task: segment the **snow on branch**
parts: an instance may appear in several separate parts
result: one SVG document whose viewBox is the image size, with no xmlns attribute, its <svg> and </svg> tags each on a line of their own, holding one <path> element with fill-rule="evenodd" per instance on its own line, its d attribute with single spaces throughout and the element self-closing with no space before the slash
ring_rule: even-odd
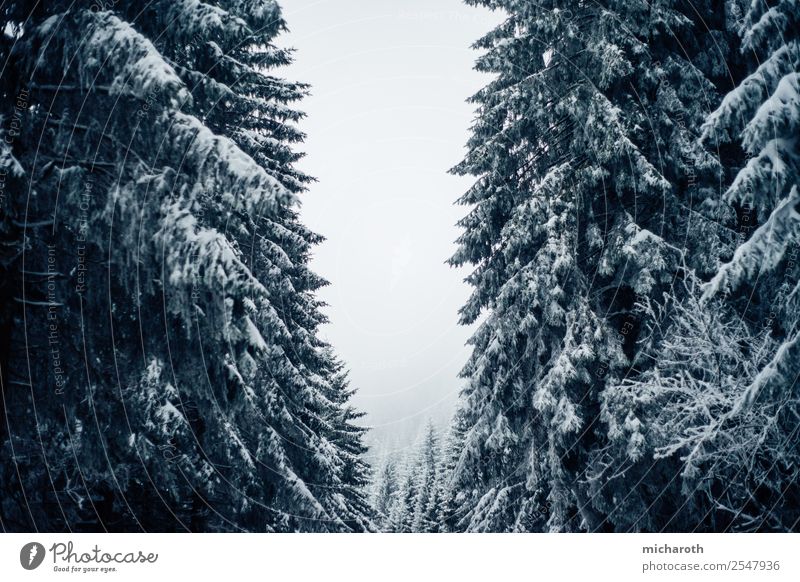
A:
<svg viewBox="0 0 800 582">
<path fill-rule="evenodd" d="M 278 3 L 274 0 L 228 0 L 225 4 L 229 6 L 231 10 L 246 20 L 254 29 L 270 28 L 281 21 L 281 11 Z"/>
<path fill-rule="evenodd" d="M 792 41 L 779 49 L 760 65 L 757 70 L 745 78 L 736 89 L 727 94 L 718 108 L 710 114 L 701 129 L 701 141 L 707 143 L 713 139 L 727 143 L 734 141 L 747 122 L 778 86 L 782 79 L 800 66 L 800 43 Z"/>
<path fill-rule="evenodd" d="M 780 345 L 773 358 L 767 365 L 763 367 L 755 378 L 746 389 L 734 409 L 733 414 L 738 413 L 743 409 L 751 407 L 767 386 L 777 384 L 784 387 L 793 385 L 797 381 L 798 367 L 800 360 L 800 332 L 789 340 Z"/>
<path fill-rule="evenodd" d="M 215 134 L 193 116 L 179 112 L 164 113 L 169 117 L 168 139 L 178 144 L 179 151 L 185 151 L 185 157 L 197 170 L 201 185 L 205 180 L 224 191 L 223 201 L 229 206 L 231 211 L 244 211 L 255 220 L 267 210 L 274 209 L 276 204 L 291 204 L 296 198 L 229 138 Z"/>
<path fill-rule="evenodd" d="M 160 3 L 167 7 L 164 14 L 164 20 L 172 25 L 169 29 L 180 33 L 184 38 L 229 38 L 233 39 L 249 31 L 247 24 L 244 20 L 218 6 L 215 6 L 199 0 L 170 0 Z"/>
<path fill-rule="evenodd" d="M 759 107 L 753 118 L 747 125 L 742 133 L 742 141 L 745 151 L 753 154 L 763 148 L 766 143 L 777 135 L 797 136 L 800 132 L 800 73 L 794 73 L 786 74 L 781 80 L 772 95 Z"/>
<path fill-rule="evenodd" d="M 745 280 L 755 277 L 758 273 L 775 268 L 782 259 L 788 246 L 800 236 L 800 215 L 797 209 L 800 199 L 797 186 L 793 186 L 790 194 L 772 213 L 768 220 L 755 231 L 751 238 L 737 248 L 731 261 L 721 267 L 712 280 L 705 285 L 703 296 L 704 302 L 719 293 L 732 291 Z"/>
<path fill-rule="evenodd" d="M 800 160 L 795 159 L 794 153 L 798 144 L 797 139 L 776 138 L 769 141 L 765 144 L 757 156 L 750 158 L 744 168 L 740 170 L 735 179 L 724 195 L 724 200 L 752 205 L 760 212 L 774 208 L 777 204 L 781 195 L 792 176 L 797 174 L 797 165 Z"/>
<path fill-rule="evenodd" d="M 796 0 L 784 0 L 771 7 L 763 0 L 753 0 L 745 21 L 745 32 L 742 37 L 742 51 L 754 51 L 775 42 L 780 42 L 792 29 L 797 27 L 800 13 L 800 2 Z M 758 14 L 763 8 L 768 8 L 759 17 Z"/>
<path fill-rule="evenodd" d="M 133 27 L 110 12 L 96 12 L 82 10 L 75 13 L 53 15 L 42 23 L 33 35 L 33 39 L 42 42 L 44 50 L 40 52 L 39 62 L 56 58 L 53 53 L 64 54 L 63 68 L 74 67 L 81 88 L 88 91 L 92 90 L 99 84 L 109 85 L 111 94 L 126 95 L 144 100 L 157 93 L 174 108 L 191 102 L 191 95 L 173 68 L 163 58 L 151 41 L 136 31 Z M 74 45 L 71 50 L 61 51 L 59 47 Z"/>
</svg>

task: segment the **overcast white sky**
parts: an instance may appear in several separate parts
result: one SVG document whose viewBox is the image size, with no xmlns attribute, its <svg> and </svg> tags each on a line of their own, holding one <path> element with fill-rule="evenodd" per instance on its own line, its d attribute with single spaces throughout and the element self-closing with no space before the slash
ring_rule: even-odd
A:
<svg viewBox="0 0 800 582">
<path fill-rule="evenodd" d="M 470 330 L 457 325 L 457 311 L 470 292 L 462 280 L 466 273 L 443 264 L 452 253 L 459 230 L 454 225 L 466 210 L 453 204 L 472 182 L 446 173 L 462 158 L 475 108 L 464 101 L 489 80 L 471 69 L 477 54 L 469 48 L 471 43 L 494 27 L 502 15 L 464 5 L 457 0 L 281 0 L 290 31 L 280 42 L 297 49 L 295 64 L 283 74 L 288 78 L 311 83 L 313 95 L 301 104 L 308 115 L 301 128 L 309 135 L 304 148 L 308 156 L 299 167 L 320 180 L 304 198 L 302 214 L 306 224 L 329 239 L 315 253 L 313 268 L 332 283 L 321 295 L 330 305 L 327 312 L 333 322 L 322 330 L 349 366 L 353 384 L 360 389 L 356 404 L 368 413 L 367 422 L 375 428 L 373 436 L 392 446 L 405 446 L 428 416 L 440 423 L 448 419 L 462 381 L 457 376 L 470 351 L 464 346 Z"/>
</svg>

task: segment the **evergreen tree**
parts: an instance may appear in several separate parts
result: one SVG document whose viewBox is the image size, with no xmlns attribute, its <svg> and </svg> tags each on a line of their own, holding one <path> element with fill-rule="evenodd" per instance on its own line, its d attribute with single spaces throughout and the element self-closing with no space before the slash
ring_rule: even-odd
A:
<svg viewBox="0 0 800 582">
<path fill-rule="evenodd" d="M 343 369 L 316 331 L 325 319 L 315 292 L 326 283 L 307 268 L 311 248 L 322 239 L 301 225 L 293 202 L 311 180 L 294 168 L 296 144 L 304 138 L 294 123 L 302 117 L 293 107 L 307 87 L 272 76 L 271 71 L 289 62 L 291 54 L 271 42 L 286 27 L 274 0 L 169 1 L 96 3 L 52 1 L 30 9 L 27 2 L 4 3 L 2 50 L 12 67 L 3 75 L 4 131 L 16 133 L 0 153 L 6 187 L 2 211 L 4 296 L 2 323 L 9 337 L 2 354 L 4 456 L 15 461 L 1 468 L 2 514 L 7 529 L 338 531 L 370 529 L 369 511 L 361 489 L 366 481 L 362 436 Z M 24 98 L 24 131 L 14 129 L 15 101 Z"/>
<path fill-rule="evenodd" d="M 338 450 L 337 455 L 341 460 L 341 465 L 338 471 L 341 484 L 334 484 L 329 492 L 336 496 L 335 503 L 341 507 L 340 512 L 351 531 L 375 531 L 373 510 L 367 497 L 367 491 L 370 484 L 370 468 L 365 459 L 368 449 L 363 440 L 368 429 L 355 423 L 364 417 L 365 413 L 357 410 L 349 403 L 354 393 L 353 389 L 349 388 L 349 380 L 343 364 L 334 356 L 330 347 L 325 347 L 333 363 L 333 368 L 328 376 L 331 380 L 325 392 L 331 404 L 326 418 L 327 422 L 322 433 Z"/>
<path fill-rule="evenodd" d="M 456 498 L 457 493 L 451 483 L 460 453 L 460 444 L 466 429 L 459 421 L 461 416 L 456 415 L 453 419 L 445 438 L 441 454 L 441 464 L 438 495 L 439 501 L 436 520 L 440 532 L 448 533 L 459 530 L 456 525 L 460 519 L 458 512 L 461 499 Z"/>
<path fill-rule="evenodd" d="M 387 458 L 381 468 L 376 479 L 376 491 L 373 505 L 375 512 L 379 530 L 384 532 L 388 532 L 392 531 L 392 516 L 394 508 L 398 501 L 399 487 L 396 463 L 392 458 Z"/>
<path fill-rule="evenodd" d="M 750 404 L 763 395 L 769 400 L 782 397 L 796 382 L 800 373 L 800 288 L 798 284 L 798 245 L 800 241 L 800 145 L 797 138 L 800 127 L 800 11 L 795 0 L 768 2 L 753 0 L 738 22 L 742 52 L 753 64 L 751 73 L 733 90 L 727 94 L 719 107 L 708 118 L 703 128 L 703 137 L 706 143 L 717 148 L 739 144 L 746 159 L 722 199 L 749 219 L 741 221 L 742 240 L 731 258 L 723 264 L 705 289 L 705 299 L 725 294 L 736 303 L 743 316 L 757 326 L 767 327 L 776 342 L 771 359 L 746 389 L 746 399 Z"/>
<path fill-rule="evenodd" d="M 476 68 L 497 77 L 473 98 L 479 109 L 467 156 L 454 172 L 476 176 L 477 181 L 459 202 L 473 207 L 460 224 L 465 229 L 451 263 L 476 267 L 467 280 L 475 289 L 460 313 L 465 324 L 486 315 L 472 338 L 473 353 L 462 374 L 467 379 L 456 418 L 466 428 L 451 481 L 451 497 L 457 501 L 458 529 L 472 531 L 542 531 L 657 529 L 664 518 L 681 511 L 680 497 L 663 490 L 665 482 L 643 464 L 627 468 L 626 460 L 609 454 L 609 425 L 600 421 L 602 395 L 609 381 L 641 373 L 643 350 L 656 339 L 654 324 L 638 306 L 643 298 L 661 297 L 684 271 L 684 249 L 704 245 L 708 252 L 687 259 L 691 267 L 707 273 L 726 249 L 725 225 L 733 219 L 713 196 L 720 169 L 715 158 L 697 146 L 698 128 L 715 101 L 715 81 L 726 74 L 723 2 L 709 1 L 691 5 L 678 1 L 544 2 L 470 0 L 508 13 L 509 18 L 475 45 L 486 50 Z"/>
<path fill-rule="evenodd" d="M 415 503 L 417 496 L 417 481 L 415 472 L 417 467 L 407 459 L 403 474 L 403 478 L 398 493 L 398 501 L 394 505 L 390 518 L 390 527 L 389 531 L 396 533 L 413 533 Z"/>
<path fill-rule="evenodd" d="M 799 277 L 797 244 L 800 233 L 800 211 L 797 136 L 800 121 L 798 3 L 752 1 L 743 10 L 740 3 L 728 3 L 731 27 L 741 38 L 742 58 L 750 73 L 728 93 L 702 127 L 702 140 L 718 154 L 729 175 L 721 202 L 737 215 L 737 246 L 701 290 L 693 276 L 686 280 L 690 291 L 682 298 L 670 297 L 660 316 L 666 331 L 652 353 L 653 369 L 637 378 L 630 378 L 607 391 L 607 412 L 615 440 L 631 460 L 651 454 L 675 462 L 687 508 L 691 508 L 691 519 L 678 527 L 695 530 L 780 531 L 797 530 L 800 519 L 797 509 L 800 492 L 797 487 L 800 444 L 797 423 L 800 404 L 798 350 Z M 704 255 L 705 248 L 692 249 L 693 255 Z M 674 519 L 664 525 L 675 528 Z"/>
<path fill-rule="evenodd" d="M 417 532 L 438 532 L 438 508 L 441 501 L 440 496 L 440 481 L 441 477 L 439 439 L 433 424 L 429 422 L 426 428 L 419 453 L 420 460 L 416 498 L 414 502 L 412 531 Z"/>
</svg>

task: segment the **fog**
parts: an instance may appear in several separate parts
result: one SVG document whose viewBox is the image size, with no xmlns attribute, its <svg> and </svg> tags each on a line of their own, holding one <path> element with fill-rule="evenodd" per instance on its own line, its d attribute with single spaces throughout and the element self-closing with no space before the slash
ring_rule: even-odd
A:
<svg viewBox="0 0 800 582">
<path fill-rule="evenodd" d="M 368 414 L 364 421 L 373 428 L 369 441 L 383 449 L 407 446 L 428 418 L 442 426 L 450 419 L 461 382 L 457 375 L 470 353 L 465 343 L 472 330 L 458 325 L 458 310 L 470 292 L 463 280 L 468 271 L 453 269 L 444 263 L 454 250 L 459 231 L 455 224 L 466 210 L 453 204 L 473 180 L 449 175 L 446 171 L 461 160 L 475 108 L 465 100 L 489 80 L 472 69 L 477 53 L 469 46 L 501 20 L 501 15 L 464 5 L 458 0 L 282 0 L 290 33 L 282 36 L 282 44 L 296 48 L 295 63 L 281 74 L 312 85 L 312 94 L 300 106 L 308 115 L 300 127 L 309 135 L 302 149 L 308 154 L 298 167 L 319 179 L 303 197 L 302 218 L 308 226 L 328 239 L 315 250 L 312 267 L 332 284 L 321 292 L 331 323 L 321 330 L 350 368 L 352 384 L 359 389 L 355 404 Z"/>
</svg>

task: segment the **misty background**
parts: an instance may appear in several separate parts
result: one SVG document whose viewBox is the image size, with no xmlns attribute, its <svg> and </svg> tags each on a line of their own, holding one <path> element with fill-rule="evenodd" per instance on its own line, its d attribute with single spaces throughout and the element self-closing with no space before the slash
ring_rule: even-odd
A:
<svg viewBox="0 0 800 582">
<path fill-rule="evenodd" d="M 453 204 L 473 182 L 446 172 L 462 159 L 475 107 L 465 101 L 488 81 L 472 67 L 478 53 L 469 46 L 501 21 L 502 15 L 464 5 L 460 0 L 372 0 L 283 0 L 283 12 L 291 33 L 281 37 L 282 44 L 296 48 L 295 63 L 280 75 L 311 84 L 311 94 L 299 107 L 308 114 L 301 126 L 308 136 L 303 148 L 307 155 L 298 167 L 319 180 L 303 198 L 302 221 L 328 240 L 316 248 L 312 268 L 332 283 L 320 293 L 332 322 L 321 330 L 350 368 L 352 385 L 359 389 L 354 403 L 367 414 L 364 422 L 373 428 L 367 440 L 379 454 L 412 444 L 428 419 L 442 427 L 449 421 L 462 380 L 457 377 L 470 352 L 465 343 L 472 329 L 458 325 L 458 311 L 470 292 L 463 279 L 469 272 L 446 266 L 460 232 L 455 224 L 467 211 Z"/>
</svg>

